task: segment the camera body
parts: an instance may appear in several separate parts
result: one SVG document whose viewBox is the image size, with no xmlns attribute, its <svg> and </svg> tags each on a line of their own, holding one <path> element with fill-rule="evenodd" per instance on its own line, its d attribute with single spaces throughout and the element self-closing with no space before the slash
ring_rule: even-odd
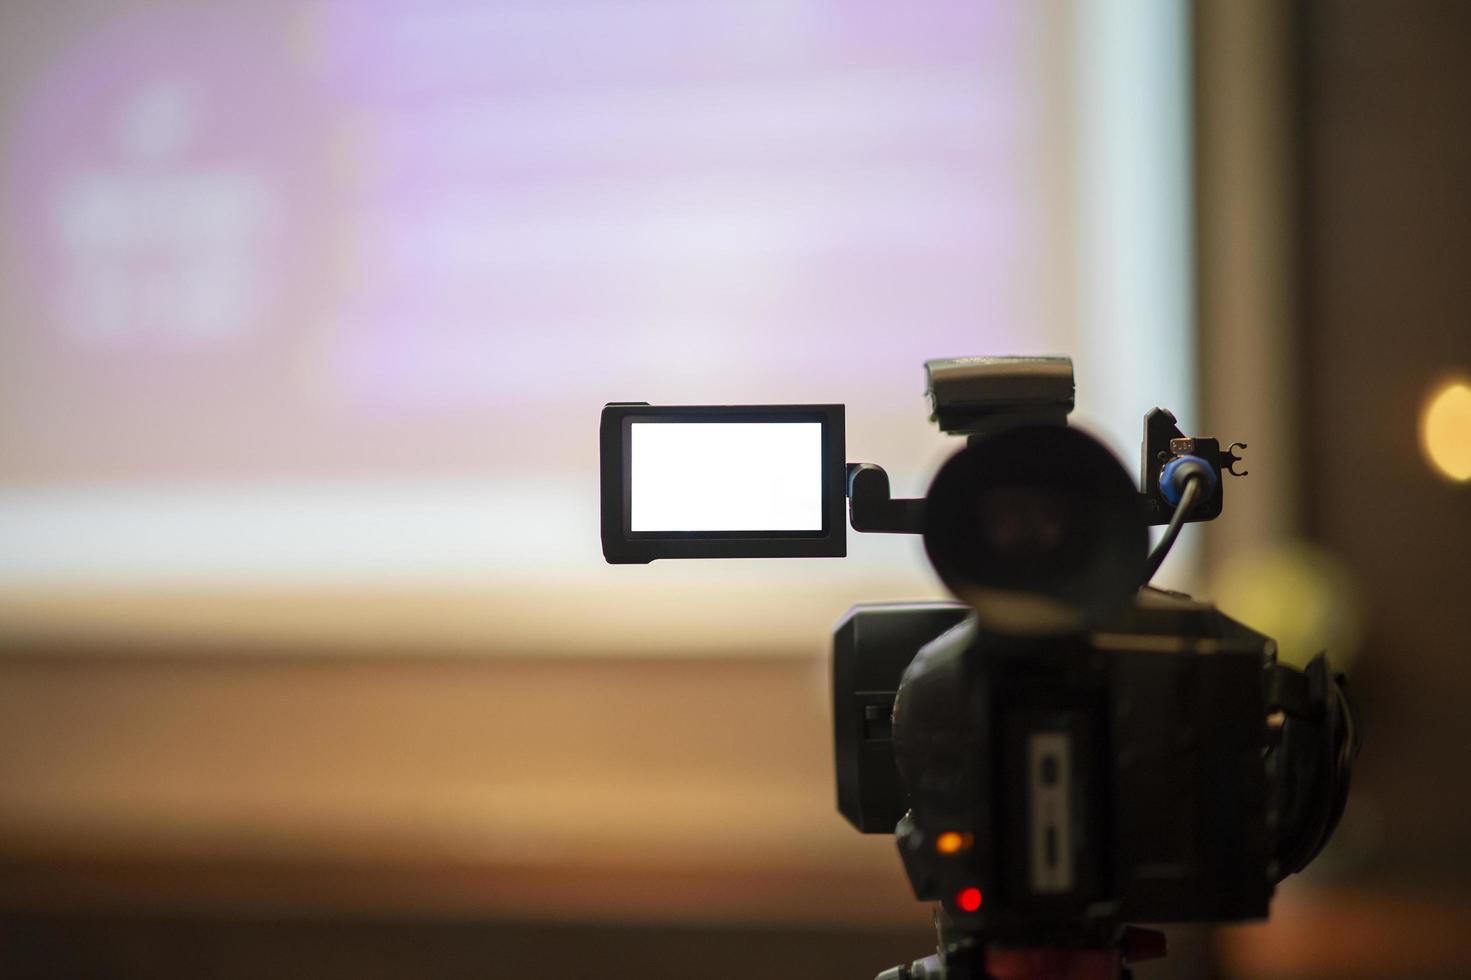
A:
<svg viewBox="0 0 1471 980">
<path fill-rule="evenodd" d="M 1124 922 L 1228 921 L 1264 917 L 1278 874 L 1276 813 L 1271 790 L 1265 677 L 1272 664 L 1272 642 L 1201 602 L 1152 590 L 1143 593 L 1110 622 L 1086 633 L 1045 638 L 1009 636 L 983 630 L 964 603 L 865 604 L 852 609 L 835 630 L 832 665 L 834 738 L 840 812 L 861 832 L 893 833 L 916 898 L 941 903 L 952 929 L 983 933 L 992 941 L 1017 946 L 1082 946 L 1111 944 Z"/>
<path fill-rule="evenodd" d="M 1138 481 L 1096 439 L 1066 424 L 1075 396 L 1068 358 L 962 358 L 926 362 L 932 420 L 967 442 L 940 468 L 923 499 L 893 499 L 882 467 L 842 461 L 842 405 L 652 407 L 642 403 L 609 403 L 602 420 L 603 548 L 608 562 L 642 562 L 665 557 L 844 556 L 846 524 L 863 532 L 920 534 L 934 571 L 959 602 L 869 603 L 852 608 L 833 632 L 832 700 L 838 809 L 862 833 L 892 833 L 916 898 L 937 903 L 938 953 L 880 975 L 880 980 L 951 980 L 987 976 L 987 956 L 1004 949 L 1126 949 L 1133 923 L 1232 921 L 1265 917 L 1277 881 L 1304 867 L 1322 849 L 1343 811 L 1359 738 L 1344 686 L 1322 653 L 1301 671 L 1277 662 L 1274 642 L 1204 603 L 1148 584 L 1183 525 L 1223 513 L 1225 475 L 1236 475 L 1237 445 L 1183 434 L 1168 410 L 1147 413 Z M 737 481 L 719 507 L 692 518 L 681 500 L 660 509 L 642 506 L 677 469 L 688 497 Z M 771 425 L 770 452 L 755 450 L 745 426 Z M 778 449 L 788 444 L 811 447 L 798 463 Z M 671 439 L 674 422 L 696 441 Z M 1168 525 L 1151 550 L 1148 530 Z"/>
</svg>

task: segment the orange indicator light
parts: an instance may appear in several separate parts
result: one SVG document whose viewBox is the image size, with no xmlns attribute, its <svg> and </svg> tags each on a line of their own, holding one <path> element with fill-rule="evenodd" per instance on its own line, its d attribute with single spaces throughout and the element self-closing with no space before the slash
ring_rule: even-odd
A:
<svg viewBox="0 0 1471 980">
<path fill-rule="evenodd" d="M 973 842 L 972 834 L 966 833 L 952 832 L 943 832 L 937 837 L 935 846 L 938 853 L 945 855 L 954 854 L 969 849 Z"/>
<path fill-rule="evenodd" d="M 971 913 L 978 911 L 982 903 L 982 894 L 979 888 L 973 887 L 968 887 L 961 890 L 956 897 L 956 904 L 961 911 Z"/>
</svg>

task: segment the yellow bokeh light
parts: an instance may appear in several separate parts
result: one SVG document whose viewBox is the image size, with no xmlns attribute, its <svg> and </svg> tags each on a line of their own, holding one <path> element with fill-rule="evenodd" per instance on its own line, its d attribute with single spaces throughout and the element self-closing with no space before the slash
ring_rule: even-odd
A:
<svg viewBox="0 0 1471 980">
<path fill-rule="evenodd" d="M 1446 477 L 1459 482 L 1471 481 L 1471 385 L 1458 381 L 1444 384 L 1428 399 L 1421 416 L 1420 433 L 1422 448 L 1433 467 Z"/>
<path fill-rule="evenodd" d="M 1327 651 L 1336 670 L 1349 667 L 1362 641 L 1362 597 L 1356 580 L 1347 567 L 1330 553 L 1305 542 L 1285 540 L 1266 550 L 1241 550 L 1230 555 L 1212 577 L 1210 592 L 1224 612 L 1276 640 L 1280 661 L 1301 668 L 1320 651 Z"/>
</svg>

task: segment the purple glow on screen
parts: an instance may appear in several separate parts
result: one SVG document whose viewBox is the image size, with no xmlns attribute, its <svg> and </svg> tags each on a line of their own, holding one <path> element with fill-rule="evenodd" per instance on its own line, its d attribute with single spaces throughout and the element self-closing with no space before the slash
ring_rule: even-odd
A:
<svg viewBox="0 0 1471 980">
<path fill-rule="evenodd" d="M 3 120 L 6 326 L 0 350 L 0 479 L 16 481 L 441 472 L 581 473 L 600 402 L 627 397 L 691 401 L 852 401 L 858 422 L 921 409 L 916 388 L 925 357 L 1065 347 L 1068 334 L 1046 318 L 1049 182 L 1040 164 L 1049 123 L 1031 6 L 969 0 L 909 4 L 598 2 L 529 3 L 335 1 L 130 10 L 127 4 L 81 30 L 39 3 L 30 15 L 52 47 L 17 60 L 23 36 L 0 39 L 8 86 Z M 914 398 L 896 410 L 885 392 Z"/>
</svg>

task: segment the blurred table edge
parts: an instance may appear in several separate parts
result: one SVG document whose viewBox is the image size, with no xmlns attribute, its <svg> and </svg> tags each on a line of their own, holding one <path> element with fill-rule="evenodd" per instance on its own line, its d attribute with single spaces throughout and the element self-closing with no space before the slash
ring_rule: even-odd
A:
<svg viewBox="0 0 1471 980">
<path fill-rule="evenodd" d="M 1337 885 L 1322 882 L 1311 886 L 1288 883 L 1273 901 L 1271 918 L 1263 922 L 1224 927 L 1217 931 L 1217 946 L 1230 975 L 1267 980 L 1308 980 L 1312 978 L 1471 977 L 1471 896 L 1399 886 Z"/>
<path fill-rule="evenodd" d="M 711 865 L 671 867 L 443 862 L 319 862 L 242 858 L 118 857 L 101 854 L 60 853 L 22 857 L 0 854 L 0 910 L 28 914 L 128 914 L 365 918 L 398 916 L 624 923 L 633 922 L 894 927 L 927 923 L 929 908 L 918 902 L 905 906 L 894 902 L 894 875 L 805 867 Z"/>
</svg>

